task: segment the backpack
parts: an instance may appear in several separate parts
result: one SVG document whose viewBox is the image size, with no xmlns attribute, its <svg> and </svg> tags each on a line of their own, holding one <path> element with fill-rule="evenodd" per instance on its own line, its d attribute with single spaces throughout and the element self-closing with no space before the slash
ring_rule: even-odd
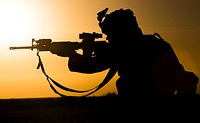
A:
<svg viewBox="0 0 200 123">
<path fill-rule="evenodd" d="M 157 47 L 156 51 L 159 57 L 155 60 L 155 63 L 153 68 L 152 75 L 154 86 L 158 93 L 163 96 L 172 97 L 188 97 L 193 96 L 196 94 L 197 84 L 199 80 L 199 79 L 195 73 L 190 71 L 185 70 L 184 67 L 179 61 L 173 49 L 169 43 L 162 38 L 161 37 L 158 33 L 154 33 L 152 37 L 154 36 L 154 39 L 153 38 L 149 40 L 154 40 L 154 43 L 159 44 L 155 46 Z"/>
</svg>

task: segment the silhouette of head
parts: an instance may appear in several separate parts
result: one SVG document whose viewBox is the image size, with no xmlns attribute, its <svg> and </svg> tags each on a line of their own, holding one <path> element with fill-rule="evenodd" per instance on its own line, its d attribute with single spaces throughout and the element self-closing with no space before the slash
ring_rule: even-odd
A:
<svg viewBox="0 0 200 123">
<path fill-rule="evenodd" d="M 105 16 L 104 20 L 99 22 L 99 25 L 103 33 L 107 35 L 107 39 L 109 40 L 109 38 L 117 38 L 119 39 L 127 37 L 129 38 L 132 37 L 137 37 L 137 36 L 142 34 L 142 32 L 138 25 L 136 18 L 134 15 L 133 11 L 129 9 L 123 10 L 125 9 L 118 9 L 120 10 L 116 10 L 109 14 L 105 14 Z"/>
</svg>

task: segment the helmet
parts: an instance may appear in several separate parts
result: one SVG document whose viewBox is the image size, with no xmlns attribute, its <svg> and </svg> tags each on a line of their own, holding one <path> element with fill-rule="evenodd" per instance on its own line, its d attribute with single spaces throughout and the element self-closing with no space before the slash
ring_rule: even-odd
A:
<svg viewBox="0 0 200 123">
<path fill-rule="evenodd" d="M 138 26 L 138 22 L 137 24 L 136 17 L 134 15 L 133 11 L 129 9 L 122 9 L 116 10 L 109 14 L 106 14 L 106 13 L 108 9 L 107 7 L 106 9 L 98 13 L 98 17 L 97 17 L 99 21 L 99 25 L 103 33 L 107 35 L 112 34 L 121 34 L 126 33 L 133 32 L 134 34 L 141 33 L 141 29 Z M 104 17 L 104 21 L 103 19 Z"/>
</svg>

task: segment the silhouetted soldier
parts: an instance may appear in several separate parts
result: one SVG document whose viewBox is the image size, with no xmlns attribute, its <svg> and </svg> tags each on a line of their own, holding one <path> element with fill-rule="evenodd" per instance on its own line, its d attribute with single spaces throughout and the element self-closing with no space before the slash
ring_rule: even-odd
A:
<svg viewBox="0 0 200 123">
<path fill-rule="evenodd" d="M 120 9 L 116 10 L 109 14 L 105 14 L 107 10 L 98 13 L 99 26 L 104 34 L 108 36 L 105 38 L 109 41 L 109 46 L 95 52 L 95 56 L 91 57 L 86 56 L 79 54 L 75 52 L 70 53 L 68 65 L 70 70 L 76 72 L 87 73 L 91 73 L 100 72 L 109 68 L 113 66 L 117 69 L 119 77 L 116 83 L 117 89 L 119 95 L 125 97 L 143 97 L 160 96 L 173 97 L 177 95 L 183 96 L 188 95 L 194 95 L 196 92 L 196 87 L 198 79 L 191 71 L 195 78 L 194 82 L 188 83 L 183 85 L 190 85 L 185 87 L 181 85 L 183 81 L 181 77 L 186 74 L 184 68 L 180 63 L 170 44 L 163 40 L 158 34 L 152 35 L 144 35 L 138 24 L 133 12 L 129 9 Z"/>
</svg>

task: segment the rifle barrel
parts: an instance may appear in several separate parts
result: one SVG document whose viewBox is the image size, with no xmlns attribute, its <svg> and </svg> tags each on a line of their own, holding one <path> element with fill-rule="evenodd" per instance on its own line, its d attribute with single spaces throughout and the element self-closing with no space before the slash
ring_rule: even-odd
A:
<svg viewBox="0 0 200 123">
<path fill-rule="evenodd" d="M 21 49 L 34 49 L 38 47 L 36 46 L 12 46 L 14 47 L 9 47 L 10 50 Z"/>
</svg>

